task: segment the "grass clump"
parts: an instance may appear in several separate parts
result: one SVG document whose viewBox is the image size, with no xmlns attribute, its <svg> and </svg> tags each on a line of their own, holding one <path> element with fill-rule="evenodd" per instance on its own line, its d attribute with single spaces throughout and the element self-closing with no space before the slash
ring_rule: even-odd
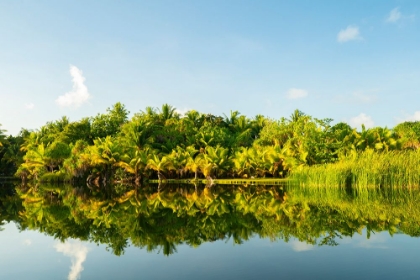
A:
<svg viewBox="0 0 420 280">
<path fill-rule="evenodd" d="M 352 158 L 345 158 L 335 163 L 322 165 L 305 166 L 292 172 L 291 178 L 297 180 L 301 186 L 315 187 L 362 188 L 398 187 L 405 188 L 415 188 L 420 187 L 420 150 L 410 151 L 396 151 L 380 153 L 368 150 L 359 154 Z"/>
</svg>

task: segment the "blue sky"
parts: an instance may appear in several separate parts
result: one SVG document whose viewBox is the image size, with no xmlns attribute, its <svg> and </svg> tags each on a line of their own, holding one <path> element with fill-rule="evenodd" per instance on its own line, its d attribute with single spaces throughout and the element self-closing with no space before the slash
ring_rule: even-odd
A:
<svg viewBox="0 0 420 280">
<path fill-rule="evenodd" d="M 166 102 L 182 112 L 192 109 L 217 115 L 229 114 L 230 110 L 236 110 L 250 117 L 261 114 L 274 119 L 288 116 L 296 109 L 318 118 L 333 118 L 335 122 L 346 121 L 357 127 L 363 122 L 368 126 L 393 126 L 404 120 L 420 120 L 420 2 L 375 0 L 367 1 L 182 1 L 0 1 L 0 124 L 11 134 L 17 134 L 21 128 L 36 129 L 47 122 L 67 116 L 73 121 L 100 113 L 120 100 L 132 114 L 148 106 L 159 107 Z"/>
</svg>

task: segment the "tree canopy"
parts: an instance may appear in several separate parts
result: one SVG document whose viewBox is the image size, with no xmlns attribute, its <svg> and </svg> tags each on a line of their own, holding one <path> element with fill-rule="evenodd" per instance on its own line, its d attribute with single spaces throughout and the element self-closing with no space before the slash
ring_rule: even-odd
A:
<svg viewBox="0 0 420 280">
<path fill-rule="evenodd" d="M 292 170 L 302 167 L 336 162 L 369 149 L 379 153 L 394 151 L 419 149 L 420 127 L 419 122 L 408 122 L 400 124 L 393 129 L 378 127 L 358 131 L 345 123 L 332 124 L 332 118 L 318 119 L 297 110 L 288 118 L 270 119 L 260 115 L 250 118 L 237 111 L 231 111 L 229 115 L 218 116 L 192 110 L 180 116 L 172 105 L 165 104 L 160 108 L 147 107 L 129 117 L 129 113 L 123 104 L 118 102 L 101 114 L 72 122 L 66 117 L 47 123 L 36 131 L 24 131 L 17 137 L 5 137 L 4 130 L 0 130 L 1 155 L 0 162 L 4 174 L 15 175 L 25 179 L 54 179 L 68 181 L 82 179 L 94 181 L 138 181 L 142 178 L 182 178 L 215 177 L 219 178 L 284 177 Z"/>
</svg>

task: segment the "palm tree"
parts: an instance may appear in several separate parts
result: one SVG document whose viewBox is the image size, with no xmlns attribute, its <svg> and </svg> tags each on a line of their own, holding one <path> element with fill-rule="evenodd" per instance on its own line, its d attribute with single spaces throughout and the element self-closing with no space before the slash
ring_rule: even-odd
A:
<svg viewBox="0 0 420 280">
<path fill-rule="evenodd" d="M 306 116 L 303 112 L 297 109 L 291 114 L 289 121 L 294 123 L 298 121 L 301 117 Z"/>
<path fill-rule="evenodd" d="M 45 153 L 45 149 L 44 144 L 41 143 L 41 144 L 36 147 L 31 147 L 31 149 L 27 151 L 27 152 L 23 158 L 24 159 L 24 163 L 19 167 L 18 174 L 24 175 L 26 171 L 32 176 L 36 179 L 38 178 L 40 174 L 41 174 L 47 171 L 46 170 L 45 166 L 48 159 Z"/>
<path fill-rule="evenodd" d="M 194 172 L 195 175 L 194 178 L 196 181 L 198 178 L 198 172 L 203 164 L 203 157 L 201 153 L 194 158 L 193 157 L 189 157 L 185 165 L 184 170 L 186 171 L 190 171 Z"/>
<path fill-rule="evenodd" d="M 7 131 L 2 129 L 1 128 L 1 123 L 0 126 L 0 147 L 2 147 L 5 140 L 5 136 L 6 137 L 4 133 Z"/>
<path fill-rule="evenodd" d="M 165 122 L 170 119 L 179 117 L 179 115 L 180 114 L 176 113 L 176 108 L 168 104 L 163 104 L 160 110 L 158 111 L 160 112 L 159 116 L 163 122 Z"/>
<path fill-rule="evenodd" d="M 232 160 L 234 167 L 233 169 L 239 177 L 247 177 L 253 175 L 254 175 L 255 171 L 257 167 L 255 163 L 255 159 L 257 158 L 256 154 L 257 154 L 255 149 L 251 148 L 241 147 L 240 150 L 236 151 L 236 152 Z"/>
<path fill-rule="evenodd" d="M 91 165 L 98 167 L 102 170 L 102 174 L 104 177 L 104 181 L 109 180 L 112 175 L 113 171 L 113 167 L 119 162 L 122 154 L 122 149 L 118 141 L 115 141 L 111 136 L 107 136 L 107 137 L 103 139 L 99 138 L 94 141 L 94 145 L 89 147 L 88 151 L 91 157 L 90 160 Z"/>
<path fill-rule="evenodd" d="M 161 181 L 163 176 L 163 172 L 169 171 L 170 170 L 174 170 L 175 168 L 172 161 L 166 156 L 164 156 L 160 157 L 159 155 L 155 154 L 148 159 L 148 162 L 146 168 L 149 169 L 155 170 L 157 172 L 159 181 Z"/>
<path fill-rule="evenodd" d="M 224 114 L 225 118 L 224 119 L 225 124 L 229 127 L 233 127 L 235 125 L 238 118 L 240 114 L 240 112 L 236 111 L 231 111 L 230 114 L 230 116 L 228 116 Z"/>
<path fill-rule="evenodd" d="M 138 150 L 137 149 L 133 150 L 130 150 L 130 152 L 123 155 L 120 161 L 116 163 L 116 165 L 122 168 L 127 172 L 134 175 L 136 184 L 139 184 L 140 182 L 141 175 L 144 171 L 148 163 L 148 158 L 149 160 L 150 153 L 149 149 L 142 150 Z"/>
<path fill-rule="evenodd" d="M 218 145 L 216 148 L 210 146 L 206 147 L 205 152 L 203 156 L 203 167 L 206 171 L 202 170 L 203 174 L 209 172 L 208 175 L 204 175 L 207 177 L 210 176 L 211 171 L 213 168 L 216 172 L 216 177 L 221 172 L 227 171 L 230 168 L 231 164 L 230 159 L 228 153 L 228 149 L 222 147 Z"/>
<path fill-rule="evenodd" d="M 143 148 L 148 145 L 152 142 L 152 135 L 155 128 L 153 122 L 142 119 L 134 119 L 130 122 L 126 123 L 122 128 L 122 140 L 127 142 L 127 145 L 132 146 L 136 146 L 138 150 Z"/>
</svg>

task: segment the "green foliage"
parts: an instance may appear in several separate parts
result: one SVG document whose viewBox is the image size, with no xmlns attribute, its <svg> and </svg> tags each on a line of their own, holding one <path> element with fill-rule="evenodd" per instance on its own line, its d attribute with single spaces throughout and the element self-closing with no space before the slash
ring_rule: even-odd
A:
<svg viewBox="0 0 420 280">
<path fill-rule="evenodd" d="M 141 178 L 154 178 L 164 176 L 168 178 L 205 177 L 238 177 L 242 178 L 261 177 L 286 177 L 290 172 L 306 166 L 315 166 L 355 159 L 357 155 L 371 149 L 376 153 L 389 153 L 393 151 L 416 150 L 419 146 L 418 123 L 403 123 L 393 130 L 379 127 L 359 131 L 342 122 L 331 126 L 332 119 L 316 119 L 296 109 L 288 119 L 270 120 L 260 115 L 252 119 L 233 111 L 223 117 L 202 113 L 192 110 L 181 116 L 172 105 L 165 104 L 159 109 L 148 107 L 128 118 L 129 113 L 121 103 L 116 103 L 103 114 L 73 122 L 64 117 L 57 121 L 49 122 L 38 130 L 22 134 L 20 140 L 8 139 L 0 135 L 4 147 L 0 148 L 1 163 L 5 165 L 7 160 L 8 168 L 23 178 L 34 179 L 45 173 L 64 172 L 72 179 L 86 179 L 90 182 L 125 181 L 135 181 L 139 183 Z M 14 150 L 16 157 L 11 156 Z"/>
<path fill-rule="evenodd" d="M 124 108 L 126 107 L 119 102 L 114 104 L 112 108 L 108 108 L 106 114 L 98 114 L 96 117 L 92 118 L 91 125 L 91 133 L 93 139 L 98 138 L 103 138 L 107 136 L 111 136 L 115 135 L 120 131 L 121 127 L 127 120 L 129 112 Z"/>
<path fill-rule="evenodd" d="M 420 150 L 412 151 L 396 151 L 385 153 L 378 153 L 371 149 L 358 154 L 353 158 L 347 158 L 335 163 L 323 165 L 317 165 L 309 167 L 302 167 L 292 172 L 291 178 L 297 181 L 304 186 L 321 187 L 327 188 L 332 187 L 338 187 L 343 188 L 350 187 L 358 189 L 361 188 L 380 188 L 384 187 L 407 188 L 420 187 Z"/>
<path fill-rule="evenodd" d="M 420 148 L 420 121 L 415 121 L 417 122 L 405 122 L 401 123 L 394 128 L 395 133 L 400 137 L 402 138 L 402 140 L 404 148 L 415 149 L 416 149 Z"/>
</svg>

